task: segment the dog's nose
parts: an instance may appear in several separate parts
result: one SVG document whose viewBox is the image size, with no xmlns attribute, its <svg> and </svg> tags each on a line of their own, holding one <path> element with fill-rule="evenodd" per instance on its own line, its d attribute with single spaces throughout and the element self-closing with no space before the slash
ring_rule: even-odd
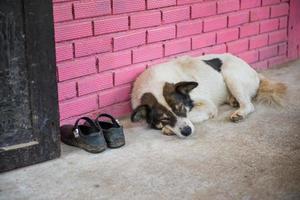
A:
<svg viewBox="0 0 300 200">
<path fill-rule="evenodd" d="M 181 134 L 184 136 L 189 136 L 192 132 L 192 131 L 191 127 L 187 126 L 186 126 L 182 129 L 181 130 Z"/>
</svg>

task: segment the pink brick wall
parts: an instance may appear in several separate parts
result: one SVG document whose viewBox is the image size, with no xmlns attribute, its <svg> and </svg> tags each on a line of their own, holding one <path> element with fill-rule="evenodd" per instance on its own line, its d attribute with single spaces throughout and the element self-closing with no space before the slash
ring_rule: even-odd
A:
<svg viewBox="0 0 300 200">
<path fill-rule="evenodd" d="M 188 55 L 197 56 L 210 53 L 230 52 L 244 59 L 257 69 L 269 67 L 287 61 L 287 34 L 289 7 L 289 0 L 53 0 L 54 11 L 57 69 L 60 115 L 61 123 L 71 122 L 79 116 L 84 115 L 93 116 L 100 112 L 108 112 L 116 116 L 127 115 L 130 111 L 130 92 L 132 83 L 136 77 L 148 67 L 166 61 L 179 55 Z"/>
</svg>

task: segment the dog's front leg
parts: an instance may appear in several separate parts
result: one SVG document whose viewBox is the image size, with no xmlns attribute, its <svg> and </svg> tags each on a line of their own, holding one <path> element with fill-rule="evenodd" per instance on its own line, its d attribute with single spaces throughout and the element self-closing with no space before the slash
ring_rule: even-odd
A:
<svg viewBox="0 0 300 200">
<path fill-rule="evenodd" d="M 193 109 L 188 113 L 188 118 L 194 123 L 199 123 L 203 121 L 207 120 L 216 116 L 218 112 L 217 108 L 214 103 L 206 100 L 201 100 L 196 102 L 195 101 Z"/>
</svg>

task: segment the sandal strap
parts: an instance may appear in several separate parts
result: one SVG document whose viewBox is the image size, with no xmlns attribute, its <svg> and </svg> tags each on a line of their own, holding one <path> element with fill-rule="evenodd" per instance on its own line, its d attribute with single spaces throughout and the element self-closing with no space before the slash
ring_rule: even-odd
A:
<svg viewBox="0 0 300 200">
<path fill-rule="evenodd" d="M 99 120 L 101 117 L 105 117 L 110 119 L 112 122 L 112 123 L 117 125 L 120 126 L 120 122 L 112 116 L 108 114 L 104 113 L 103 114 L 99 114 L 96 119 L 97 120 L 95 120 L 97 124 L 99 124 Z"/>
<path fill-rule="evenodd" d="M 74 126 L 73 133 L 76 138 L 78 138 L 80 134 L 80 132 L 78 128 L 79 124 L 80 119 L 81 120 L 85 120 L 84 121 L 88 122 L 91 127 L 95 127 L 95 128 L 99 129 L 98 127 L 93 120 L 87 117 L 82 117 L 78 119 L 77 119 Z"/>
</svg>

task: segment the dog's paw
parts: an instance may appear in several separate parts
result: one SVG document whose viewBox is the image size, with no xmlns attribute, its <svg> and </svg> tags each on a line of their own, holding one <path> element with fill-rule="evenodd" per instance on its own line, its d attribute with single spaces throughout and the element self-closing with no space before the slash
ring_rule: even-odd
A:
<svg viewBox="0 0 300 200">
<path fill-rule="evenodd" d="M 168 136 L 175 135 L 175 133 L 170 129 L 166 127 L 163 127 L 162 132 L 163 134 Z"/>
<path fill-rule="evenodd" d="M 238 122 L 244 119 L 244 116 L 238 112 L 234 112 L 230 117 L 231 121 L 234 122 Z"/>
</svg>

